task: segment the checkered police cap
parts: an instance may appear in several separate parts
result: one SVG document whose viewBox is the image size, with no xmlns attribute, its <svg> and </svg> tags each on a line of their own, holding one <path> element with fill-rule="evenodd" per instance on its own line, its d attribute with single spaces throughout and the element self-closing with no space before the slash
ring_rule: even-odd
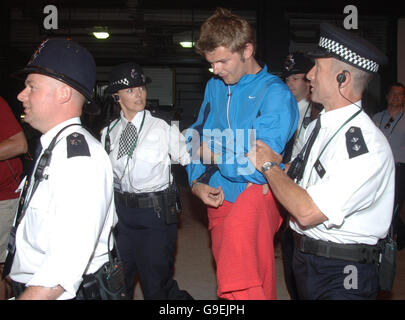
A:
<svg viewBox="0 0 405 320">
<path fill-rule="evenodd" d="M 106 91 L 108 93 L 113 94 L 122 89 L 137 87 L 146 85 L 147 82 L 142 67 L 135 63 L 131 62 L 127 63 L 123 63 L 113 68 L 109 75 L 109 83 L 108 87 Z"/>
<path fill-rule="evenodd" d="M 368 72 L 375 73 L 378 71 L 380 65 L 386 64 L 388 60 L 384 53 L 383 53 L 373 45 L 356 34 L 342 29 L 328 23 L 322 23 L 320 27 L 320 38 L 317 50 L 308 53 L 308 55 L 314 58 L 333 57 L 338 59 L 360 69 Z"/>
</svg>

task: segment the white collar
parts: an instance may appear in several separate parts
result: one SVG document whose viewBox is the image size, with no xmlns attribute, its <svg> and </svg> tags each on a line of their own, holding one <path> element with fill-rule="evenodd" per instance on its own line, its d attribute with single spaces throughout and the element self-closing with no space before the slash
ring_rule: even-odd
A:
<svg viewBox="0 0 405 320">
<path fill-rule="evenodd" d="M 81 122 L 80 117 L 74 117 L 76 118 L 72 118 L 60 123 L 41 136 L 40 140 L 43 148 L 47 148 L 53 139 L 61 129 L 68 125 L 78 123 L 76 124 L 81 124 Z"/>
<path fill-rule="evenodd" d="M 345 121 L 358 111 L 361 110 L 358 108 L 362 106 L 362 104 L 361 100 L 358 101 L 354 103 L 356 104 L 351 104 L 337 109 L 326 112 L 327 111 L 323 110 L 320 112 L 321 122 L 321 126 L 322 128 L 327 127 L 332 127 L 339 126 Z"/>
<path fill-rule="evenodd" d="M 147 113 L 150 111 L 145 110 L 141 110 L 143 111 L 137 112 L 137 113 L 133 118 L 131 121 L 128 121 L 125 117 L 122 111 L 120 112 L 121 118 L 121 123 L 123 128 L 125 128 L 128 123 L 129 122 L 131 122 L 139 131 L 140 127 L 145 112 L 145 116 L 149 114 Z"/>
</svg>

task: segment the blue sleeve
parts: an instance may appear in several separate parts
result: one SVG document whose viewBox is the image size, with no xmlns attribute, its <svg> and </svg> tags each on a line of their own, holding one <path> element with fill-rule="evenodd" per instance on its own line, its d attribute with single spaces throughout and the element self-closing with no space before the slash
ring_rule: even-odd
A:
<svg viewBox="0 0 405 320">
<path fill-rule="evenodd" d="M 285 84 L 281 83 L 274 83 L 270 86 L 261 103 L 258 114 L 253 123 L 253 130 L 244 130 L 244 141 L 243 145 L 235 142 L 234 151 L 230 153 L 230 148 L 222 147 L 222 153 L 226 152 L 226 157 L 222 160 L 222 164 L 217 164 L 222 175 L 228 179 L 235 182 L 251 182 L 257 184 L 265 184 L 266 180 L 261 172 L 257 171 L 245 155 L 251 148 L 256 140 L 260 139 L 273 149 L 276 153 L 283 154 L 286 144 L 293 135 L 296 130 L 299 116 L 298 108 L 296 100 Z M 236 141 L 241 140 L 236 137 Z M 233 162 L 233 166 L 228 164 Z"/>
<path fill-rule="evenodd" d="M 191 187 L 191 185 L 193 180 L 197 179 L 201 174 L 205 172 L 205 166 L 201 163 L 200 158 L 197 153 L 200 147 L 202 136 L 203 129 L 206 124 L 210 122 L 212 117 L 210 117 L 211 106 L 209 96 L 209 82 L 206 89 L 203 102 L 200 109 L 198 117 L 195 123 L 187 130 L 185 135 L 188 151 L 190 154 L 191 160 L 190 164 L 186 166 L 186 171 L 188 175 L 188 180 Z"/>
</svg>

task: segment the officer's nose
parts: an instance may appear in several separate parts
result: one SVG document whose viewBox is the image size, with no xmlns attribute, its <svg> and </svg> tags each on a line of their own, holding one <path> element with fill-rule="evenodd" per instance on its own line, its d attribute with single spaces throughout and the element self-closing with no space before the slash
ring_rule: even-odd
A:
<svg viewBox="0 0 405 320">
<path fill-rule="evenodd" d="M 315 70 L 315 66 L 314 65 L 306 75 L 306 78 L 311 81 L 312 80 L 314 79 Z"/>
<path fill-rule="evenodd" d="M 24 102 L 26 100 L 28 87 L 26 87 L 17 95 L 17 99 L 22 102 Z"/>
</svg>

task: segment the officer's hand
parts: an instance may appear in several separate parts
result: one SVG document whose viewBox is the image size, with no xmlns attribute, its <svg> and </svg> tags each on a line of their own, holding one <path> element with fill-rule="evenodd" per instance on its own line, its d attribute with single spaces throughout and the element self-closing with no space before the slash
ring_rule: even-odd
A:
<svg viewBox="0 0 405 320">
<path fill-rule="evenodd" d="M 224 200 L 224 193 L 221 187 L 219 186 L 218 188 L 214 188 L 206 184 L 198 183 L 197 183 L 193 185 L 192 190 L 193 194 L 200 198 L 203 202 L 205 204 L 212 207 L 217 208 L 222 205 L 222 204 Z"/>
<path fill-rule="evenodd" d="M 247 156 L 251 162 L 255 165 L 256 169 L 261 172 L 262 167 L 265 162 L 274 162 L 279 163 L 283 160 L 282 159 L 281 155 L 273 151 L 267 144 L 260 140 L 256 140 L 256 143 L 252 149 L 248 152 Z"/>
</svg>

